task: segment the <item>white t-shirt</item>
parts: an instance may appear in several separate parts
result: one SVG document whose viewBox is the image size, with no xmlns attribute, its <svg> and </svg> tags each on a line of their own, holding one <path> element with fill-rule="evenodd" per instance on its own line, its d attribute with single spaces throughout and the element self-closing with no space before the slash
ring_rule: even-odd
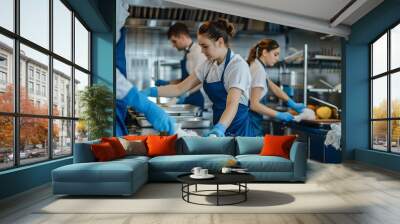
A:
<svg viewBox="0 0 400 224">
<path fill-rule="evenodd" d="M 239 102 L 244 105 L 248 105 L 250 85 L 251 83 L 251 77 L 249 68 L 247 62 L 239 55 L 231 51 L 231 58 L 225 70 L 224 79 L 224 86 L 226 91 L 228 92 L 230 88 L 234 87 L 242 90 L 242 94 L 240 98 Z M 222 73 L 224 68 L 225 60 L 219 66 L 216 61 L 212 62 L 207 60 L 197 69 L 195 74 L 200 81 L 203 83 L 207 75 L 207 82 L 210 83 L 221 81 Z"/>
<path fill-rule="evenodd" d="M 189 52 L 186 56 L 187 57 L 186 66 L 187 70 L 189 74 L 193 74 L 196 70 L 196 68 L 206 61 L 207 59 L 205 55 L 201 52 L 201 47 L 197 44 L 199 43 L 192 43 L 194 44 L 190 47 Z"/>
<path fill-rule="evenodd" d="M 194 73 L 207 59 L 205 55 L 201 52 L 201 48 L 199 44 L 195 42 L 194 42 L 192 46 L 190 47 L 189 52 L 186 56 L 187 58 L 186 64 L 186 68 L 189 74 L 190 75 Z M 204 98 L 204 107 L 207 108 L 211 107 L 212 103 L 205 92 L 203 88 L 199 88 Z"/>
<path fill-rule="evenodd" d="M 256 59 L 256 60 L 251 63 L 250 67 L 251 77 L 252 79 L 251 84 L 251 88 L 258 87 L 264 88 L 263 89 L 261 97 L 262 98 L 267 94 L 268 90 L 268 85 L 267 81 L 268 77 L 267 78 L 267 73 L 264 67 L 259 60 Z"/>
</svg>

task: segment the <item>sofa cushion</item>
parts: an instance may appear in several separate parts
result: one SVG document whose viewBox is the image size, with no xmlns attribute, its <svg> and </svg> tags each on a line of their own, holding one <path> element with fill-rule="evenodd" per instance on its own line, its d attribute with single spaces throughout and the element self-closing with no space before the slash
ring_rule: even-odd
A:
<svg viewBox="0 0 400 224">
<path fill-rule="evenodd" d="M 177 172 L 191 172 L 192 167 L 202 167 L 208 169 L 212 172 L 218 171 L 226 164 L 229 159 L 236 159 L 230 155 L 222 155 L 210 154 L 208 155 L 186 155 L 164 156 L 154 157 L 149 160 L 149 170 L 153 172 L 155 171 L 172 172 L 170 171 Z"/>
<path fill-rule="evenodd" d="M 147 154 L 147 149 L 145 144 L 146 143 L 140 140 L 127 140 L 123 138 L 119 138 L 120 141 L 126 152 L 126 155 L 135 155 L 146 156 Z"/>
<path fill-rule="evenodd" d="M 236 137 L 236 155 L 253 154 L 258 154 L 260 153 L 264 143 L 263 142 L 263 137 Z"/>
<path fill-rule="evenodd" d="M 111 144 L 107 142 L 103 142 L 98 144 L 93 144 L 91 145 L 91 149 L 97 161 L 101 161 L 100 162 L 113 160 L 118 158 Z"/>
<path fill-rule="evenodd" d="M 182 142 L 181 147 L 177 147 L 177 154 L 193 155 L 208 154 L 218 154 L 235 155 L 235 145 L 234 138 L 230 137 L 221 137 L 217 138 L 213 137 L 207 137 L 186 136 L 182 138 Z"/>
<path fill-rule="evenodd" d="M 111 144 L 113 149 L 114 149 L 115 155 L 118 157 L 116 158 L 121 158 L 125 156 L 126 156 L 126 152 L 123 146 L 117 137 L 104 137 L 100 140 L 103 142 L 107 142 Z"/>
<path fill-rule="evenodd" d="M 289 160 L 282 157 L 272 156 L 249 155 L 239 155 L 235 157 L 238 161 L 241 168 L 247 168 L 249 172 L 292 172 L 293 170 L 293 163 Z"/>
<path fill-rule="evenodd" d="M 174 135 L 170 136 L 148 136 L 146 141 L 148 149 L 148 156 L 155 157 L 153 156 L 171 155 L 175 155 L 176 153 L 176 145 L 177 135 Z"/>
<path fill-rule="evenodd" d="M 296 136 L 294 135 L 277 136 L 269 135 L 265 135 L 264 140 L 264 144 L 262 149 L 260 153 L 260 155 L 265 156 L 278 156 L 283 157 L 287 159 L 289 159 L 290 150 L 292 145 L 296 138 Z"/>
<path fill-rule="evenodd" d="M 147 166 L 146 162 L 138 159 L 131 159 L 129 160 L 118 160 L 106 162 L 84 163 L 80 163 L 67 165 L 53 170 L 53 181 L 64 182 L 127 182 L 132 181 L 133 172 L 142 172 L 143 166 Z"/>
<path fill-rule="evenodd" d="M 91 150 L 91 145 L 100 143 L 100 140 L 95 140 L 91 141 L 75 143 L 74 151 L 73 156 L 73 162 L 76 163 L 95 162 L 96 160 L 92 151 Z"/>
</svg>

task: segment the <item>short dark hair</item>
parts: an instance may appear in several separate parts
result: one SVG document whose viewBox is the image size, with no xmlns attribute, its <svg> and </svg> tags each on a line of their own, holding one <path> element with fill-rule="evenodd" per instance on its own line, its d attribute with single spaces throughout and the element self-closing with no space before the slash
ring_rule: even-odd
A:
<svg viewBox="0 0 400 224">
<path fill-rule="evenodd" d="M 188 36 L 190 36 L 188 28 L 184 23 L 177 22 L 170 27 L 167 32 L 168 39 L 169 39 L 173 36 L 178 36 L 182 34 Z"/>
</svg>

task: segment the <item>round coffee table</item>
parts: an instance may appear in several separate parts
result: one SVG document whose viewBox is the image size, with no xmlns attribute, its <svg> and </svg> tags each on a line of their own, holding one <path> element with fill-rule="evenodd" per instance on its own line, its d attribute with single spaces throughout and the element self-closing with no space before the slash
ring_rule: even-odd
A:
<svg viewBox="0 0 400 224">
<path fill-rule="evenodd" d="M 191 173 L 187 174 L 178 175 L 177 180 L 182 183 L 182 199 L 187 202 L 190 203 L 202 205 L 217 205 L 217 206 L 238 204 L 247 200 L 247 193 L 249 190 L 246 184 L 255 180 L 255 178 L 253 175 L 246 173 L 231 173 L 225 174 L 219 173 L 213 174 L 215 177 L 211 179 L 194 179 L 190 177 Z M 190 196 L 216 197 L 216 204 L 209 204 L 197 203 L 190 200 Z M 221 203 L 221 197 L 231 197 L 234 196 L 240 196 L 239 200 L 229 203 Z M 198 190 L 196 185 L 215 185 L 217 189 L 213 190 Z M 238 186 L 237 190 L 228 190 L 220 189 L 220 185 L 234 185 Z M 192 185 L 196 186 L 194 191 L 190 191 L 190 186 L 194 186 Z M 215 192 L 215 194 L 206 194 L 204 193 Z"/>
</svg>

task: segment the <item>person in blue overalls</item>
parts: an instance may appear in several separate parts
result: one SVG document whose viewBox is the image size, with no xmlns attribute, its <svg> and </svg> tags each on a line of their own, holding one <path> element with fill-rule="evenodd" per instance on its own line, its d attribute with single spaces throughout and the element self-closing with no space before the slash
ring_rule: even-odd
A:
<svg viewBox="0 0 400 224">
<path fill-rule="evenodd" d="M 247 61 L 250 66 L 250 70 L 252 78 L 250 99 L 251 121 L 257 136 L 263 136 L 264 132 L 261 126 L 263 115 L 269 116 L 285 122 L 293 121 L 293 116 L 289 113 L 276 111 L 266 106 L 266 95 L 269 90 L 280 99 L 286 102 L 288 106 L 296 111 L 296 112 L 301 113 L 305 107 L 304 104 L 294 102 L 290 97 L 268 78 L 267 70 L 267 66 L 272 66 L 278 62 L 280 53 L 279 45 L 275 40 L 269 39 L 263 39 L 256 44 L 250 51 Z"/>
<path fill-rule="evenodd" d="M 127 75 L 125 51 L 126 35 L 126 28 L 122 26 L 117 36 L 118 40 L 116 47 L 116 68 L 117 66 L 116 75 L 116 136 L 128 135 L 128 131 L 125 123 L 128 107 L 132 108 L 136 111 L 144 114 L 147 120 L 152 124 L 154 129 L 161 132 L 165 132 L 171 135 L 175 133 L 175 123 L 174 119 L 170 117 L 159 107 L 154 103 L 147 99 L 147 97 L 138 91 L 138 89 L 129 82 L 126 77 Z"/>
<path fill-rule="evenodd" d="M 206 61 L 206 57 L 202 54 L 200 46 L 192 40 L 190 36 L 189 31 L 186 25 L 182 23 L 177 22 L 168 29 L 167 35 L 173 47 L 174 47 L 179 51 L 184 51 L 184 58 L 180 61 L 181 71 L 181 80 L 164 81 L 166 80 L 156 80 L 156 86 L 161 86 L 171 84 L 177 84 L 185 79 L 194 72 L 195 68 L 201 64 Z M 204 98 L 202 92 L 201 93 L 202 85 L 200 84 L 178 97 L 177 104 L 189 104 L 197 106 L 203 109 L 204 107 Z"/>
<path fill-rule="evenodd" d="M 201 83 L 203 83 L 203 87 L 205 92 L 213 104 L 213 127 L 205 136 L 255 136 L 250 124 L 249 109 L 248 105 L 251 77 L 249 68 L 245 60 L 229 48 L 229 39 L 233 36 L 234 30 L 233 25 L 224 19 L 213 20 L 202 24 L 197 33 L 197 39 L 202 51 L 208 60 L 198 67 L 194 73 L 189 75 L 186 79 L 178 84 L 159 87 L 151 87 L 142 91 L 149 96 L 155 97 L 160 96 L 171 97 L 178 96 Z"/>
</svg>

